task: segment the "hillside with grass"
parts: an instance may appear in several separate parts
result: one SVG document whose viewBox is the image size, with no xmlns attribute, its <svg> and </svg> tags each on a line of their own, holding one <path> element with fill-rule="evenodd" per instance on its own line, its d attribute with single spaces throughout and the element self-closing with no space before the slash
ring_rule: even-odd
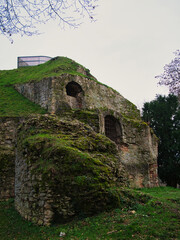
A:
<svg viewBox="0 0 180 240">
<path fill-rule="evenodd" d="M 13 86 L 16 84 L 26 83 L 28 82 L 39 81 L 44 78 L 60 76 L 60 75 L 68 73 L 68 74 L 75 75 L 84 76 L 96 81 L 90 73 L 89 70 L 80 65 L 74 61 L 68 58 L 64 57 L 56 57 L 45 63 L 40 65 L 24 67 L 12 70 L 1 70 L 0 73 L 0 117 L 5 117 L 9 116 L 10 117 L 27 116 L 31 114 L 37 113 L 42 114 L 46 112 L 46 111 L 30 101 L 24 97 L 15 90 Z M 84 71 L 85 75 L 78 70 L 81 67 Z"/>
<path fill-rule="evenodd" d="M 19 214 L 15 210 L 13 200 L 9 200 L 8 202 L 0 202 L 0 239 L 3 240 L 60 240 L 60 239 L 67 240 L 91 240 L 112 239 L 116 240 L 119 239 L 123 240 L 134 239 L 138 240 L 142 239 L 149 240 L 176 240 L 180 239 L 180 189 L 176 189 L 168 187 L 163 187 L 161 188 L 153 188 L 149 189 L 133 190 L 136 195 L 139 192 L 147 195 L 149 200 L 145 203 L 137 203 L 133 205 L 120 208 L 91 217 L 86 218 L 82 220 L 81 219 L 77 219 L 67 224 L 60 224 L 49 227 L 40 227 L 22 219 Z"/>
</svg>

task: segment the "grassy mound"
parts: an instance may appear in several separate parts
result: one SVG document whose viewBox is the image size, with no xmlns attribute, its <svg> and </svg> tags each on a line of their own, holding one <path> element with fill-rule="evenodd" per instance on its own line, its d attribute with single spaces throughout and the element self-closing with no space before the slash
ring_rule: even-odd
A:
<svg viewBox="0 0 180 240">
<path fill-rule="evenodd" d="M 59 76 L 59 75 L 67 73 L 73 75 L 80 75 L 95 80 L 91 74 L 90 74 L 88 69 L 86 69 L 74 61 L 68 58 L 64 57 L 57 57 L 41 65 L 35 66 L 24 67 L 12 70 L 1 70 L 0 73 L 0 116 L 8 116 L 12 117 L 21 116 L 26 116 L 35 113 L 42 114 L 46 112 L 38 106 L 19 94 L 13 87 L 13 85 L 18 84 L 34 81 L 38 81 L 44 78 L 55 76 Z M 78 70 L 80 67 L 83 69 L 83 74 Z"/>
<path fill-rule="evenodd" d="M 29 82 L 34 81 L 38 81 L 44 78 L 49 77 L 58 76 L 67 73 L 72 75 L 76 75 L 83 76 L 94 79 L 92 75 L 90 74 L 89 70 L 85 68 L 76 62 L 68 58 L 64 57 L 56 57 L 47 62 L 46 63 L 35 66 L 22 67 L 17 69 L 11 70 L 1 70 L 0 73 L 0 85 L 12 85 L 16 84 Z M 79 71 L 80 66 L 83 70 L 84 74 Z"/>
</svg>

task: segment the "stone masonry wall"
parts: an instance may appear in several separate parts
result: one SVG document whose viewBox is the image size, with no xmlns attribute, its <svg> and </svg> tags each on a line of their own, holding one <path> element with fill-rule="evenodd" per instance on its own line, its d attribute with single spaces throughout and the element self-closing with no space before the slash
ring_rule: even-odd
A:
<svg viewBox="0 0 180 240">
<path fill-rule="evenodd" d="M 141 121 L 139 110 L 134 105 L 124 98 L 117 92 L 110 88 L 97 82 L 81 76 L 67 74 L 63 74 L 58 77 L 53 77 L 41 80 L 42 81 L 27 83 L 21 85 L 17 85 L 16 89 L 27 98 L 45 108 L 50 112 L 61 116 L 65 111 L 73 109 L 86 110 L 91 110 L 97 112 L 99 120 L 99 127 L 98 131 L 103 134 L 105 134 L 105 126 L 104 119 L 107 114 L 115 117 L 120 123 L 122 130 L 122 140 L 119 146 L 119 150 L 123 164 L 125 165 L 133 186 L 139 187 L 158 186 L 157 167 L 157 140 L 155 136 L 147 125 Z M 73 93 L 76 89 L 72 89 L 72 93 L 68 95 L 67 86 L 71 83 L 75 84 L 78 90 L 77 94 Z"/>
<path fill-rule="evenodd" d="M 14 197 L 14 187 L 15 167 L 15 144 L 16 140 L 15 138 L 16 134 L 16 130 L 18 123 L 18 118 L 14 118 L 2 117 L 0 119 L 0 200 L 6 200 L 10 198 Z"/>
<path fill-rule="evenodd" d="M 111 110 L 105 111 L 94 112 L 77 110 L 78 111 L 69 111 L 62 113 L 68 118 L 77 118 L 81 121 L 89 124 L 95 131 L 105 135 L 105 117 L 108 115 L 114 116 L 113 117 L 118 120 L 121 127 L 122 133 L 120 142 L 117 144 L 120 156 L 120 160 L 124 165 L 129 176 L 130 182 L 132 187 L 153 187 L 158 186 L 157 164 L 158 144 L 157 138 L 155 135 L 146 123 L 135 119 L 128 119 L 124 117 L 120 114 Z M 99 128 L 96 126 L 99 125 Z"/>
<path fill-rule="evenodd" d="M 45 79 L 44 79 L 39 82 L 27 83 L 20 85 L 16 85 L 15 88 L 18 92 L 35 103 L 38 104 L 46 110 L 50 108 L 49 104 L 50 104 L 52 97 L 52 80 L 51 78 L 47 78 Z"/>
<path fill-rule="evenodd" d="M 127 186 L 127 181 L 122 164 L 118 162 L 117 146 L 107 138 L 99 134 L 94 132 L 92 128 L 79 121 L 71 119 L 68 121 L 52 115 L 44 115 L 35 117 L 24 122 L 18 129 L 16 163 L 15 186 L 15 204 L 16 208 L 24 218 L 40 225 L 48 225 L 53 222 L 70 220 L 73 217 L 80 215 L 88 216 L 106 209 L 106 206 L 113 206 L 119 203 L 119 199 L 116 195 L 113 195 L 111 187 Z"/>
<path fill-rule="evenodd" d="M 152 133 L 150 127 L 145 123 L 139 123 L 135 121 L 127 121 L 124 118 L 122 122 L 124 138 L 123 136 L 124 142 L 119 146 L 121 155 L 121 160 L 124 164 L 128 172 L 129 176 L 131 180 L 131 187 L 153 187 L 158 186 L 158 180 L 157 173 L 157 164 L 158 146 L 158 142 L 156 136 Z M 155 174 L 152 174 L 152 170 L 153 172 Z"/>
<path fill-rule="evenodd" d="M 108 109 L 118 112 L 130 118 L 140 119 L 140 114 L 136 107 L 117 92 L 110 88 L 97 82 L 84 77 L 71 75 L 69 74 L 65 74 L 58 77 L 53 77 L 42 80 L 38 82 L 33 82 L 14 86 L 19 92 L 32 101 L 38 104 L 42 107 L 47 109 L 51 113 L 58 113 L 62 110 L 65 110 L 73 108 L 90 109 L 90 110 L 99 109 L 107 110 Z M 81 92 L 77 99 L 72 96 L 68 96 L 66 91 L 66 87 L 68 83 L 73 81 L 80 85 L 82 89 L 82 94 Z M 79 97 L 80 98 L 81 104 L 78 106 Z"/>
<path fill-rule="evenodd" d="M 131 187 L 154 187 L 158 186 L 157 163 L 158 147 L 158 143 L 157 138 L 155 135 L 146 123 L 135 119 L 128 119 L 124 117 L 120 114 L 116 112 L 114 112 L 110 111 L 100 112 L 100 132 L 105 135 L 105 126 L 104 119 L 106 115 L 111 114 L 118 120 L 121 126 L 122 132 L 121 140 L 118 146 L 119 151 L 120 155 L 120 160 L 124 165 L 126 169 L 129 176 Z"/>
<path fill-rule="evenodd" d="M 40 225 L 49 225 L 52 218 L 53 213 L 51 208 L 51 204 L 52 200 L 51 192 L 48 188 L 48 186 L 41 188 L 42 189 L 39 188 L 41 180 L 41 175 L 34 174 L 32 173 L 34 168 L 34 166 L 26 161 L 26 160 L 23 156 L 21 149 L 18 148 L 17 151 L 16 159 L 16 163 L 15 170 L 16 168 L 15 177 L 15 206 L 19 213 L 26 219 Z"/>
</svg>

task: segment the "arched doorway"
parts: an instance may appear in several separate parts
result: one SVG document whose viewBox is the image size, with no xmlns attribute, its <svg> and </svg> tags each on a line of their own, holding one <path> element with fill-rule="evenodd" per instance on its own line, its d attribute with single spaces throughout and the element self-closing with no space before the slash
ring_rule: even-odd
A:
<svg viewBox="0 0 180 240">
<path fill-rule="evenodd" d="M 82 108 L 82 99 L 83 91 L 80 85 L 77 83 L 73 81 L 69 82 L 66 86 L 66 91 L 67 95 L 73 97 L 74 101 L 71 101 L 71 104 L 73 108 Z"/>
<path fill-rule="evenodd" d="M 122 138 L 122 131 L 121 126 L 119 122 L 116 118 L 111 115 L 106 115 L 105 118 L 105 135 L 113 141 L 118 144 L 119 143 L 121 142 Z"/>
</svg>

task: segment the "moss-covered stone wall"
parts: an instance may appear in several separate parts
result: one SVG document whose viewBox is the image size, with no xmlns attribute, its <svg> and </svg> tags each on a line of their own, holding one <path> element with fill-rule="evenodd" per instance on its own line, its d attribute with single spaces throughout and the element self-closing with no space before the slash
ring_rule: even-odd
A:
<svg viewBox="0 0 180 240">
<path fill-rule="evenodd" d="M 117 192 L 113 189 L 129 185 L 126 177 L 125 170 L 119 158 L 118 150 L 116 144 L 111 141 L 106 137 L 93 131 L 91 127 L 80 122 L 72 119 L 68 121 L 60 119 L 58 117 L 46 115 L 32 118 L 22 124 L 18 131 L 18 146 L 17 150 L 16 167 L 15 202 L 17 209 L 23 217 L 36 223 L 48 225 L 53 222 L 63 222 L 71 219 L 76 216 L 87 216 L 95 214 L 102 211 L 116 207 L 120 205 L 120 198 Z"/>
<path fill-rule="evenodd" d="M 14 189 L 15 169 L 15 154 L 16 130 L 18 123 L 19 119 L 15 118 L 1 117 L 0 120 L 0 200 L 6 200 L 10 198 L 14 197 Z"/>
<path fill-rule="evenodd" d="M 158 146 L 158 142 L 157 138 L 153 132 L 146 123 L 141 120 L 127 118 L 123 116 L 117 112 L 110 110 L 105 110 L 101 109 L 98 111 L 76 110 L 72 110 L 61 112 L 61 118 L 70 119 L 77 119 L 86 124 L 92 127 L 96 132 L 106 135 L 105 130 L 105 117 L 108 115 L 112 116 L 119 122 L 121 130 L 121 135 L 118 143 L 116 142 L 120 156 L 121 161 L 124 165 L 127 172 L 129 176 L 130 182 L 132 187 L 153 187 L 158 186 L 157 163 Z"/>
<path fill-rule="evenodd" d="M 158 184 L 157 176 L 154 174 L 150 176 L 149 166 L 157 166 L 157 138 L 150 132 L 150 128 L 141 120 L 139 110 L 130 102 L 113 89 L 101 84 L 94 80 L 84 76 L 67 74 L 63 74 L 59 76 L 45 79 L 38 82 L 32 82 L 19 85 L 16 85 L 16 89 L 22 94 L 23 94 L 32 101 L 47 109 L 51 113 L 53 113 L 62 117 L 64 116 L 79 119 L 79 120 L 89 124 L 96 132 L 99 132 L 105 135 L 105 118 L 107 115 L 115 117 L 119 122 L 122 134 L 119 146 L 119 151 L 121 155 L 121 160 L 126 167 L 134 186 L 140 187 L 147 186 L 153 186 Z M 72 85 L 72 89 L 66 87 Z M 154 168 L 153 172 L 155 173 L 157 169 Z"/>
</svg>

